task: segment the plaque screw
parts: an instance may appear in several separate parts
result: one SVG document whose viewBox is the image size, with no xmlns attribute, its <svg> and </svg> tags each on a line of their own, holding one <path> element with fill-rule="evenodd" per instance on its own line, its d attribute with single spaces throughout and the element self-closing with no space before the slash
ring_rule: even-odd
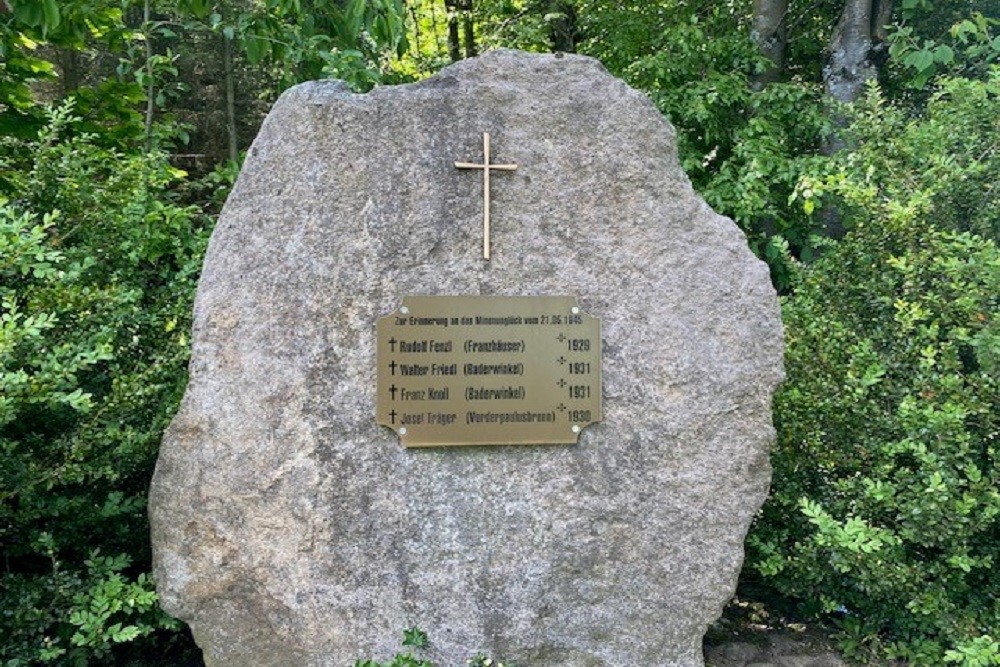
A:
<svg viewBox="0 0 1000 667">
<path fill-rule="evenodd" d="M 579 314 L 580 311 L 579 307 L 575 306 L 574 305 L 571 309 L 571 313 L 575 315 L 575 314 Z"/>
<path fill-rule="evenodd" d="M 573 425 L 571 430 L 572 430 L 573 433 L 579 433 L 581 429 L 580 428 L 578 425 Z"/>
<path fill-rule="evenodd" d="M 399 431 L 400 435 L 404 435 L 407 433 L 407 429 L 406 427 L 402 427 Z M 578 427 L 573 427 L 576 428 Z"/>
<path fill-rule="evenodd" d="M 407 306 L 403 306 L 400 308 L 400 312 L 403 314 L 407 314 L 409 313 L 409 309 Z"/>
</svg>

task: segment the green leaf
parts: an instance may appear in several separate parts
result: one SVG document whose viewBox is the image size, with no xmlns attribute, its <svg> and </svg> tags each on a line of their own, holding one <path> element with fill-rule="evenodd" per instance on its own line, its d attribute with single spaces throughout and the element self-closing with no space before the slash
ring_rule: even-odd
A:
<svg viewBox="0 0 1000 667">
<path fill-rule="evenodd" d="M 412 627 L 404 630 L 404 635 L 403 646 L 408 646 L 421 649 L 425 648 L 430 644 L 426 633 L 417 627 Z"/>
<path fill-rule="evenodd" d="M 182 2 L 178 3 L 181 10 L 189 13 L 202 20 L 207 14 L 211 6 L 211 0 L 185 0 Z"/>
<path fill-rule="evenodd" d="M 140 635 L 140 629 L 133 625 L 130 625 L 120 629 L 111 633 L 112 640 L 117 643 L 122 643 L 131 641 Z"/>
<path fill-rule="evenodd" d="M 957 29 L 962 33 L 975 33 L 978 29 L 975 23 L 967 19 L 961 21 Z"/>
<path fill-rule="evenodd" d="M 46 30 L 53 30 L 59 26 L 61 19 L 59 8 L 56 0 L 43 0 L 44 26 Z"/>
<path fill-rule="evenodd" d="M 933 67 L 934 59 L 934 54 L 930 51 L 925 49 L 915 52 L 913 60 L 913 66 L 919 71 L 923 72 Z"/>
<path fill-rule="evenodd" d="M 935 62 L 946 64 L 953 62 L 954 58 L 954 51 L 947 45 L 941 44 L 933 51 L 933 58 Z"/>
<path fill-rule="evenodd" d="M 42 4 L 35 2 L 19 2 L 14 4 L 13 11 L 15 18 L 26 25 L 33 27 L 41 27 L 46 18 Z"/>
<path fill-rule="evenodd" d="M 257 64 L 267 55 L 268 43 L 266 40 L 256 37 L 244 38 L 244 48 L 251 64 Z"/>
</svg>

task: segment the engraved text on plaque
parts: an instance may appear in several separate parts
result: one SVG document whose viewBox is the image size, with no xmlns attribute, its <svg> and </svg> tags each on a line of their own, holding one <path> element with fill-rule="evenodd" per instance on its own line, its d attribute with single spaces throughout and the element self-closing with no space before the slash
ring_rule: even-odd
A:
<svg viewBox="0 0 1000 667">
<path fill-rule="evenodd" d="M 395 430 L 406 447 L 461 445 L 575 443 L 582 428 L 601 419 L 601 348 L 599 319 L 583 313 L 573 297 L 407 296 L 399 308 L 377 322 L 377 422 Z"/>
</svg>

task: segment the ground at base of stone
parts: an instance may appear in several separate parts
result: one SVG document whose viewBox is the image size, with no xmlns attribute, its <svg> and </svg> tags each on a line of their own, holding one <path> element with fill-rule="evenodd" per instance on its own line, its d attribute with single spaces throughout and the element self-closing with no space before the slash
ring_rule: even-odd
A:
<svg viewBox="0 0 1000 667">
<path fill-rule="evenodd" d="M 710 627 L 704 642 L 706 667 L 848 667 L 853 664 L 843 657 L 829 638 L 830 631 L 820 627 L 784 622 L 769 616 L 760 605 L 734 600 L 727 608 L 722 618 Z"/>
<path fill-rule="evenodd" d="M 854 664 L 841 657 L 829 638 L 830 630 L 791 623 L 779 623 L 769 618 L 767 623 L 754 623 L 747 616 L 746 610 L 734 611 L 731 606 L 723 617 L 709 629 L 704 642 L 706 667 L 850 667 Z M 169 657 L 154 661 L 126 661 L 122 667 L 204 667 L 201 653 L 188 636 L 180 640 Z M 892 667 L 904 667 L 897 664 Z"/>
</svg>

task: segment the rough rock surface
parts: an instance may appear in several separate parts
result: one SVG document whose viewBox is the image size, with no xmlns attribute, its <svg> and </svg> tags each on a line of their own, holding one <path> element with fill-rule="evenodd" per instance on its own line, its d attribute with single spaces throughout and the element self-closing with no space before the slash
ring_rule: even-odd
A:
<svg viewBox="0 0 1000 667">
<path fill-rule="evenodd" d="M 283 94 L 260 131 L 211 241 L 197 295 L 190 386 L 162 447 L 149 499 L 156 575 L 164 609 L 190 623 L 209 665 L 352 665 L 355 659 L 393 656 L 403 629 L 415 625 L 428 632 L 437 664 L 457 667 L 478 650 L 531 667 L 701 666 L 701 638 L 735 588 L 747 528 L 768 490 L 772 392 L 782 377 L 782 335 L 777 302 L 765 265 L 753 257 L 741 232 L 697 197 L 678 163 L 674 132 L 650 102 L 588 58 L 498 51 L 452 66 L 424 82 L 355 95 L 336 83 L 307 83 Z M 486 447 L 404 450 L 393 432 L 375 424 L 375 321 L 408 294 L 576 295 L 587 312 L 602 317 L 604 421 L 585 430 L 576 446 Z M 453 160 L 480 161 L 482 132 L 492 133 L 494 162 L 518 162 L 518 171 L 493 178 L 493 260 L 481 258 L 482 177 L 454 169 Z"/>
<path fill-rule="evenodd" d="M 812 631 L 793 631 L 771 630 L 709 646 L 706 640 L 706 667 L 848 667 L 848 663 L 837 652 L 830 641 L 822 632 Z"/>
</svg>

